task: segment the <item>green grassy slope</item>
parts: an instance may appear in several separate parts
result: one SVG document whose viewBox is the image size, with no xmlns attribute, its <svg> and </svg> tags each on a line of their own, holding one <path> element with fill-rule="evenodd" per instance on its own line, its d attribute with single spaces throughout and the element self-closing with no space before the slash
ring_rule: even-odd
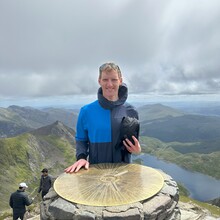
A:
<svg viewBox="0 0 220 220">
<path fill-rule="evenodd" d="M 64 168 L 72 164 L 75 160 L 75 147 L 74 142 L 70 142 L 69 139 L 64 136 L 60 137 L 53 134 L 41 135 L 26 133 L 27 134 L 20 135 L 16 137 L 10 138 L 0 139 L 0 197 L 4 199 L 0 199 L 0 208 L 1 210 L 9 208 L 8 203 L 9 197 L 11 193 L 17 189 L 20 182 L 25 182 L 29 185 L 28 192 L 32 192 L 34 196 L 38 187 L 42 168 L 47 167 L 51 175 L 55 177 L 63 172 Z"/>
<path fill-rule="evenodd" d="M 180 143 L 176 142 L 166 143 L 163 142 L 158 140 L 158 139 L 146 137 L 145 136 L 140 138 L 142 148 L 142 152 L 151 154 L 156 156 L 167 161 L 174 163 L 180 166 L 190 170 L 195 171 L 209 175 L 218 179 L 220 179 L 220 165 L 219 161 L 220 155 L 220 151 L 216 151 L 211 153 L 201 153 L 193 152 L 186 153 L 186 152 L 183 154 L 175 150 L 175 149 L 177 145 L 182 148 L 190 148 L 190 146 L 194 146 L 196 144 L 194 143 Z"/>
</svg>

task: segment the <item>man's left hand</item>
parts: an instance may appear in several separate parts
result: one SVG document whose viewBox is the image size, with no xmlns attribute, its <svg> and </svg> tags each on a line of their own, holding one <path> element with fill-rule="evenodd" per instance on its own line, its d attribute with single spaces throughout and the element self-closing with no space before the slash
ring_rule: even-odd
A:
<svg viewBox="0 0 220 220">
<path fill-rule="evenodd" d="M 133 141 L 134 139 L 134 145 L 127 137 L 124 141 L 123 139 L 123 143 L 126 148 L 130 153 L 139 154 L 141 152 L 141 148 L 140 144 L 138 140 L 135 136 L 132 136 Z"/>
</svg>

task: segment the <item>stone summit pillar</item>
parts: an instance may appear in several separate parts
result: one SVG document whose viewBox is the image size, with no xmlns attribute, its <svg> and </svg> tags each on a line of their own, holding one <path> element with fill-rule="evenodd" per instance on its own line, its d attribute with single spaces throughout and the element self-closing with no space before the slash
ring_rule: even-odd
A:
<svg viewBox="0 0 220 220">
<path fill-rule="evenodd" d="M 181 216 L 180 211 L 178 206 L 179 196 L 179 192 L 177 184 L 170 176 L 161 171 L 160 172 L 164 179 L 164 183 L 162 189 L 156 194 L 148 199 L 128 204 L 116 206 L 92 206 L 74 203 L 64 199 L 57 194 L 52 187 L 49 192 L 44 198 L 44 200 L 41 204 L 41 220 L 68 220 L 72 219 L 81 220 L 125 220 L 123 219 L 130 220 L 180 220 Z"/>
</svg>

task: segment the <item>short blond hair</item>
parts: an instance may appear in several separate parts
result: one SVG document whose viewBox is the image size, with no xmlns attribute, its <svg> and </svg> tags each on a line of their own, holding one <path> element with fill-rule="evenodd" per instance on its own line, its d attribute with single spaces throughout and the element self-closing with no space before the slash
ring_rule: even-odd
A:
<svg viewBox="0 0 220 220">
<path fill-rule="evenodd" d="M 99 67 L 99 79 L 101 78 L 103 70 L 104 71 L 105 71 L 109 72 L 113 70 L 117 71 L 119 78 L 122 78 L 121 70 L 120 70 L 119 66 L 112 62 L 107 62 L 109 63 L 105 63 Z"/>
</svg>

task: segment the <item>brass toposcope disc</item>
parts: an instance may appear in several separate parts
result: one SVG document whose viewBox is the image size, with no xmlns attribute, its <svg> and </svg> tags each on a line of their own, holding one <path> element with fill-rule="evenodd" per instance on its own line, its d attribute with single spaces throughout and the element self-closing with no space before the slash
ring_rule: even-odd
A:
<svg viewBox="0 0 220 220">
<path fill-rule="evenodd" d="M 108 163 L 99 164 L 91 165 L 88 170 L 82 169 L 78 172 L 69 174 L 65 173 L 61 174 L 54 182 L 54 188 L 58 195 L 69 201 L 80 204 L 88 205 L 93 206 L 114 206 L 132 203 L 144 200 L 151 197 L 160 191 L 163 186 L 164 180 L 160 172 L 152 168 L 146 166 L 135 164 Z"/>
</svg>

